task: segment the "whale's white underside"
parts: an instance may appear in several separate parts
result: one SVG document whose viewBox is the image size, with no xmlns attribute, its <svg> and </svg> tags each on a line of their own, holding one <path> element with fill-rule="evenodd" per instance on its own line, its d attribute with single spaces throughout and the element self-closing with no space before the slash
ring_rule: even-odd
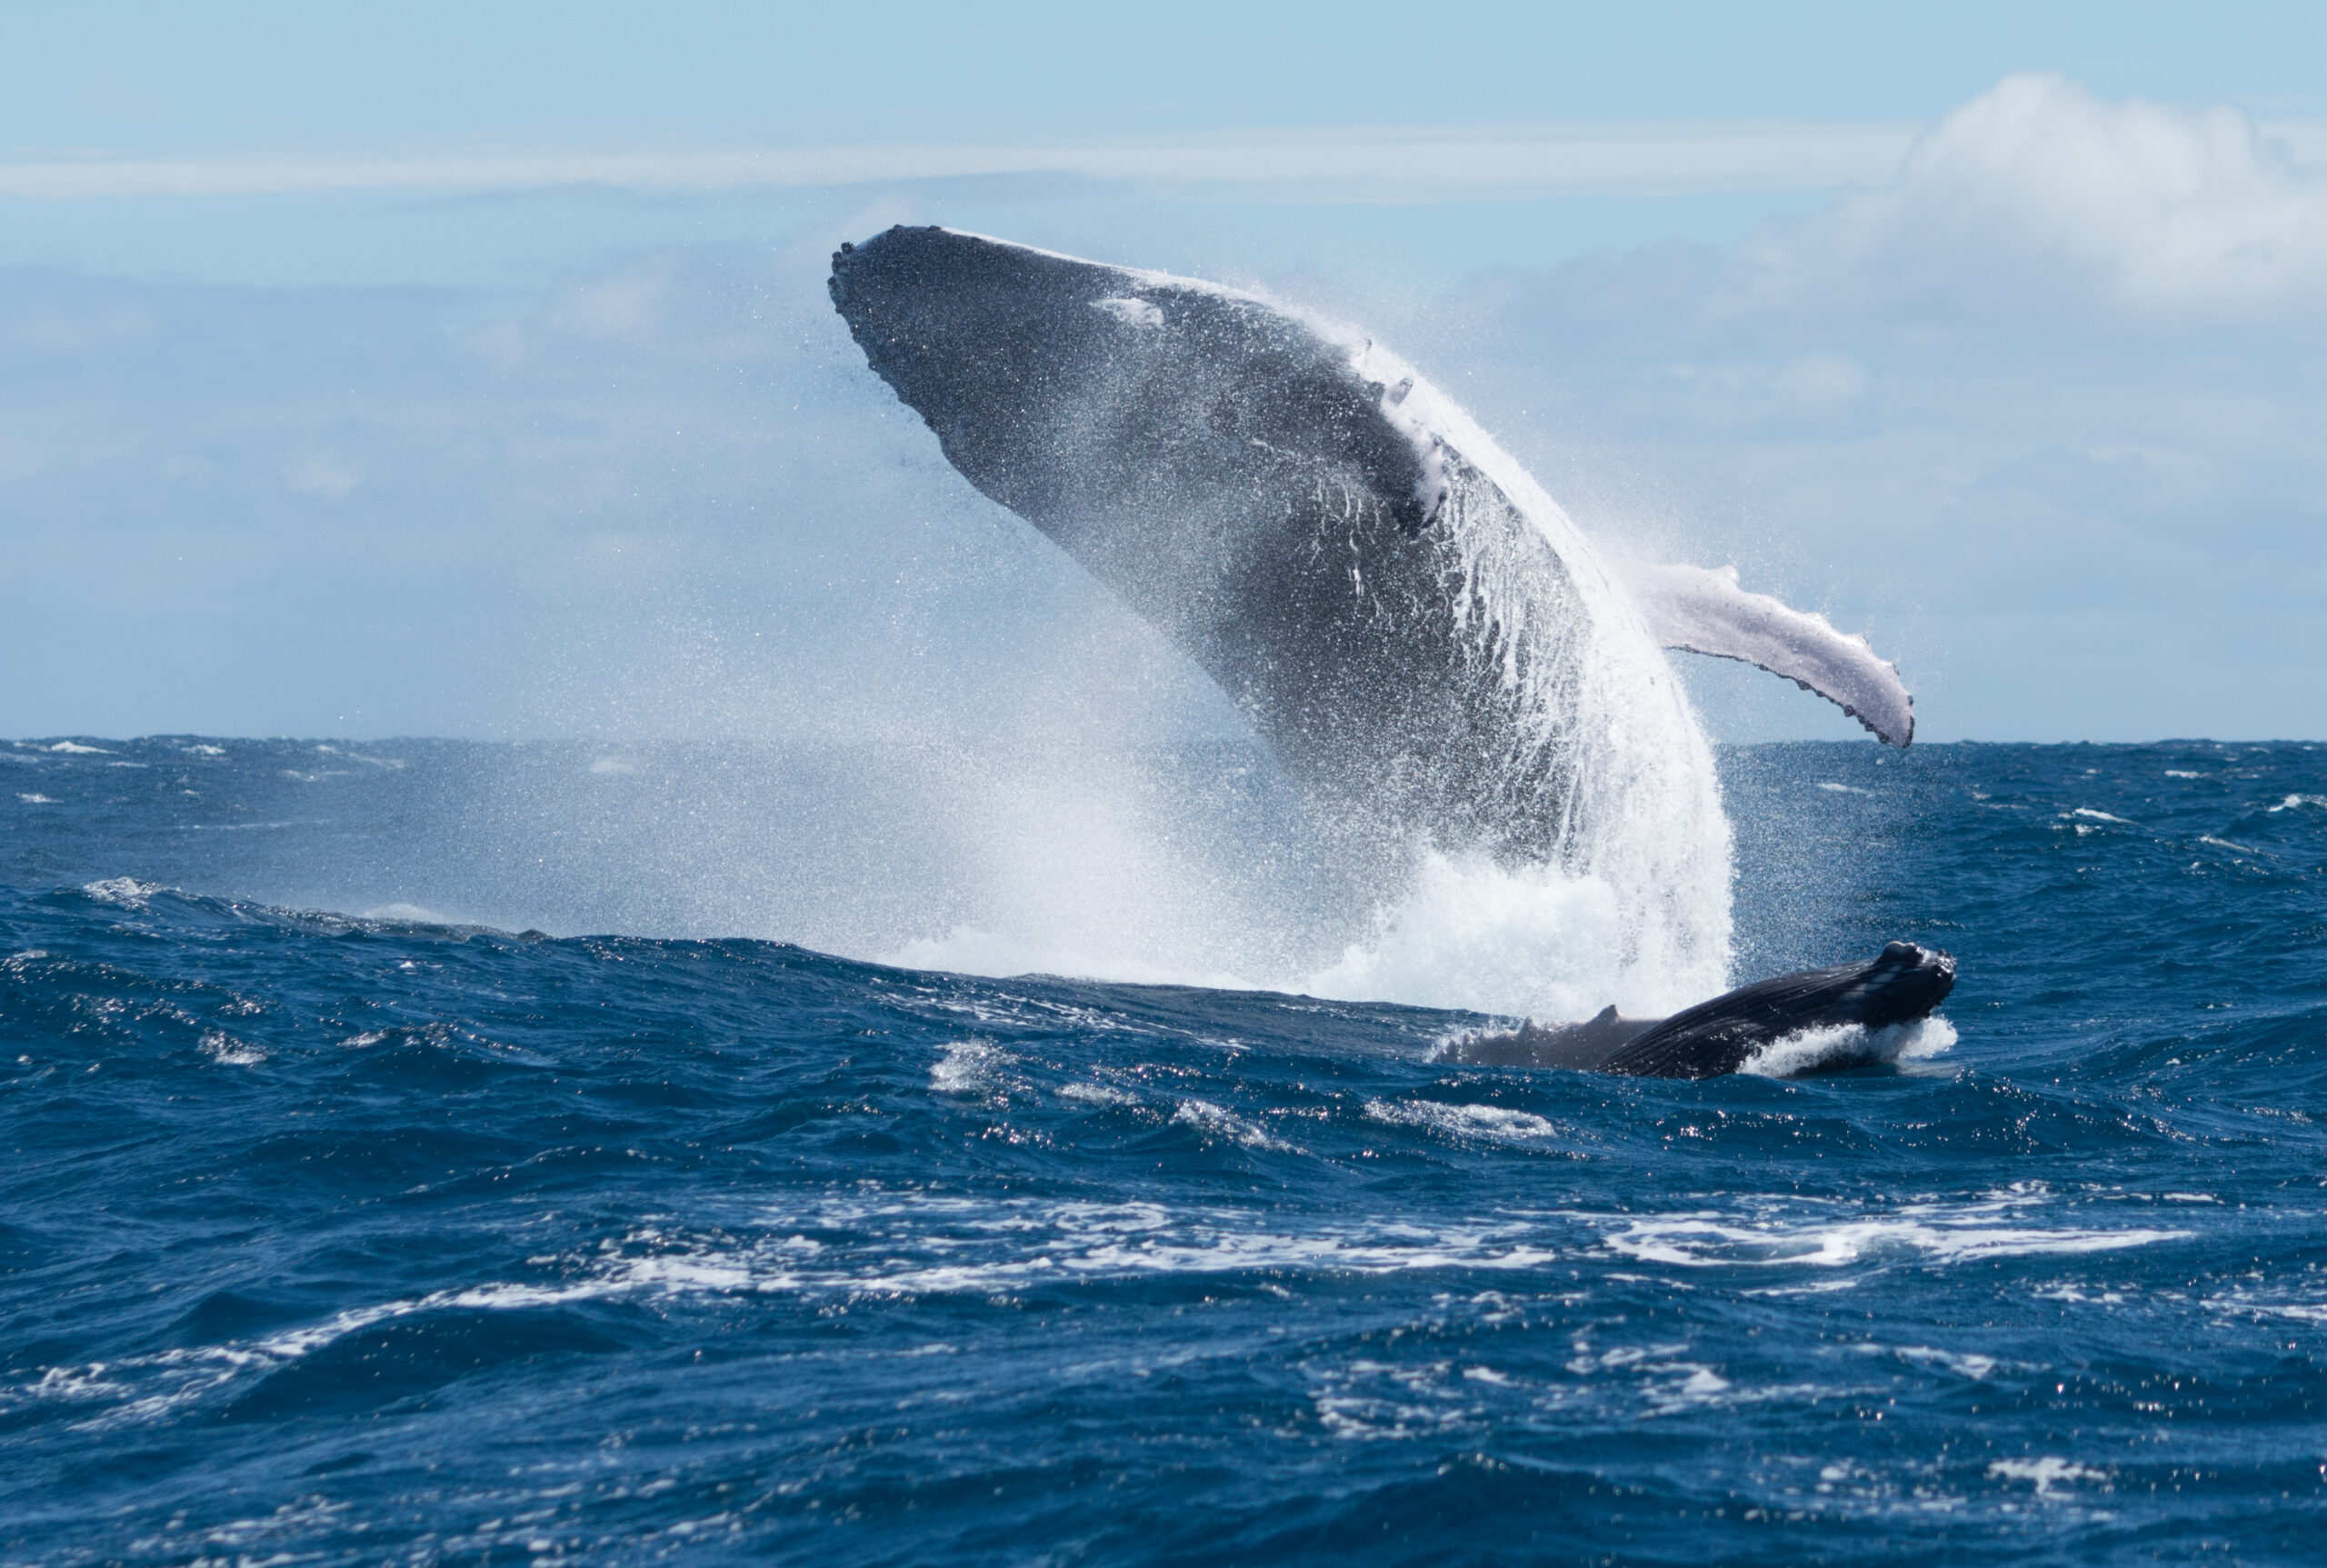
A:
<svg viewBox="0 0 2327 1568">
<path fill-rule="evenodd" d="M 1822 614 L 1794 610 L 1775 598 L 1742 590 L 1734 565 L 1711 570 L 1681 564 L 1629 564 L 1620 571 L 1658 642 L 1665 647 L 1742 661 L 1789 679 L 1838 704 L 1884 742 L 1903 746 L 1911 742 L 1914 726 L 1913 703 L 1894 665 L 1879 658 L 1864 636 L 1842 634 Z"/>
</svg>

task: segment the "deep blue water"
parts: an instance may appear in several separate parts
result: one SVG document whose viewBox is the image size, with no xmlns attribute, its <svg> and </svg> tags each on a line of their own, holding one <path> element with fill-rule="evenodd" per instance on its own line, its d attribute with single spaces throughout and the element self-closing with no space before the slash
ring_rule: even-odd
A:
<svg viewBox="0 0 2327 1568">
<path fill-rule="evenodd" d="M 0 746 L 0 1562 L 809 1562 L 844 1563 L 2314 1562 L 2327 1524 L 2327 748 L 2291 745 L 1751 747 L 1723 762 L 1739 841 L 1739 979 L 1917 938 L 1960 955 L 1952 1050 L 1913 1065 L 1806 1081 L 1642 1082 L 1431 1062 L 1463 1015 L 1267 994 L 909 973 L 758 941 L 529 934 L 298 909 L 408 903 L 568 929 L 604 910 L 635 911 L 632 931 L 717 928 L 695 886 L 734 874 L 859 883 L 867 904 L 912 899 L 910 843 L 844 864 L 830 821 L 786 848 L 723 846 L 713 811 L 684 862 L 480 784 L 544 766 L 539 749 L 179 740 Z M 833 764 L 704 753 L 690 811 L 816 796 Z"/>
</svg>

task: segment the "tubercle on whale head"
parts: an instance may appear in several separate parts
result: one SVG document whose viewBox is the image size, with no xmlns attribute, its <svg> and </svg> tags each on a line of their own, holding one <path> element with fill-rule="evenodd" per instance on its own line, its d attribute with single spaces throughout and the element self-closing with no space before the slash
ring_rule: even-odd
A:
<svg viewBox="0 0 2327 1568">
<path fill-rule="evenodd" d="M 1957 962 L 1952 954 L 1901 940 L 1888 943 L 1877 960 L 1879 973 L 1870 979 L 1881 1000 L 1871 1011 L 1877 1014 L 1892 1011 L 1891 1004 L 1903 1011 L 1899 1021 L 1930 1013 L 1951 993 L 1957 976 Z"/>
<path fill-rule="evenodd" d="M 1453 488 L 1443 437 L 1407 403 L 1421 381 L 1418 371 L 1378 346 L 1369 336 L 1350 352 L 1350 367 L 1372 393 L 1381 416 L 1412 447 L 1417 467 L 1412 488 L 1411 504 L 1400 506 L 1401 528 L 1414 534 L 1436 523 L 1443 514 Z M 1323 331 L 1323 322 L 1312 323 Z"/>
<path fill-rule="evenodd" d="M 1951 976 L 1955 973 L 1956 962 L 1953 955 L 1942 950 L 1926 948 L 1917 944 L 1902 940 L 1893 940 L 1886 944 L 1880 956 L 1881 960 L 1889 964 L 1903 964 L 1920 967 L 1928 965 Z"/>
</svg>

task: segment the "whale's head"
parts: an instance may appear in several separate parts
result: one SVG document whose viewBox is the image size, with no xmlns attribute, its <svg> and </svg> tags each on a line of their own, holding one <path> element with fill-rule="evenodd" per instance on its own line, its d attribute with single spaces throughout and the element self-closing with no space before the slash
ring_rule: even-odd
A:
<svg viewBox="0 0 2327 1568">
<path fill-rule="evenodd" d="M 1956 962 L 1951 954 L 1903 941 L 1893 941 L 1869 964 L 1863 978 L 1863 1023 L 1872 1028 L 1920 1019 L 1936 1009 L 1952 990 L 1956 979 Z"/>
<path fill-rule="evenodd" d="M 980 489 L 1059 541 L 1105 581 L 1153 570 L 1158 524 L 1176 515 L 1220 514 L 1188 542 L 1233 552 L 1249 533 L 1253 494 L 1270 486 L 1305 497 L 1322 484 L 1335 496 L 1373 496 L 1404 536 L 1423 529 L 1445 498 L 1444 466 L 1435 441 L 1403 407 L 1415 378 L 1389 386 L 1363 375 L 1352 357 L 1357 346 L 1253 295 L 1193 280 L 1100 264 L 946 228 L 898 226 L 834 254 L 828 287 L 835 307 L 872 367 L 934 431 L 949 461 Z M 1129 524 L 1137 539 L 1104 537 Z"/>
</svg>

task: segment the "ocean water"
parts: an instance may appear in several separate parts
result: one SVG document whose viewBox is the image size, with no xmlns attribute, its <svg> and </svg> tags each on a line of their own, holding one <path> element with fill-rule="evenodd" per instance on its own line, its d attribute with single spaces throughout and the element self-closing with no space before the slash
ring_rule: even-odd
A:
<svg viewBox="0 0 2327 1568">
<path fill-rule="evenodd" d="M 1011 846 L 976 838 L 973 768 L 927 754 L 172 739 L 0 744 L 0 1562 L 1106 1563 L 2318 1562 L 2327 1502 L 2327 748 L 2302 745 L 1746 747 L 1720 759 L 1737 846 L 1734 978 L 1870 954 L 1893 936 L 1952 949 L 1962 977 L 1943 1014 L 1883 1066 L 1829 1076 L 1672 1083 L 1443 1064 L 1433 1053 L 1484 1014 L 1229 988 L 964 975 L 866 960 L 952 954 L 1008 970 L 1020 912 L 1072 891 L 1052 946 L 1080 933 L 1201 979 L 1324 972 L 1427 989 L 1417 966 L 1350 964 L 1358 891 L 1308 865 L 1283 797 L 1235 748 L 1169 759 L 1178 818 L 1149 809 L 1058 875 L 994 893 Z M 1182 863 L 1209 865 L 1200 893 L 1156 894 Z"/>
</svg>

